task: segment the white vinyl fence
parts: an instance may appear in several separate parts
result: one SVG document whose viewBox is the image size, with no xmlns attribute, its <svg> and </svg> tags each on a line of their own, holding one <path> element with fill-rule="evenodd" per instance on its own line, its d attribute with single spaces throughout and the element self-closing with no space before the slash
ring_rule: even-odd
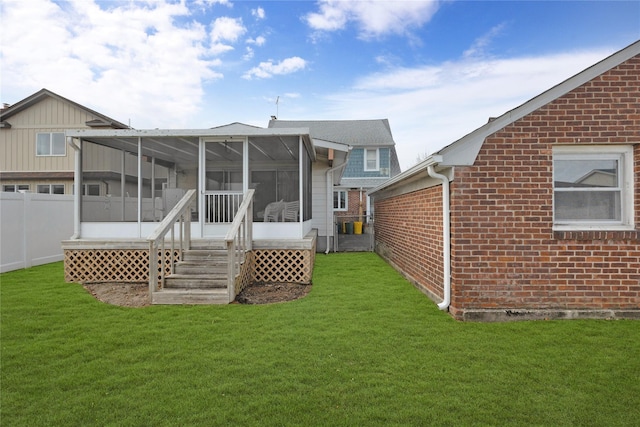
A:
<svg viewBox="0 0 640 427">
<path fill-rule="evenodd" d="M 56 195 L 29 193 L 12 193 L 0 192 L 0 273 L 63 260 L 63 252 L 61 248 L 61 241 L 69 239 L 73 233 L 73 195 Z"/>
</svg>

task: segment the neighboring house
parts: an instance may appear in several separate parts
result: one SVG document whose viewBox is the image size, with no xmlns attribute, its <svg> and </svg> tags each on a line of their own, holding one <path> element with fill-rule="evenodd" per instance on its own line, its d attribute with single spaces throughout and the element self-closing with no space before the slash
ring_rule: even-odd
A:
<svg viewBox="0 0 640 427">
<path fill-rule="evenodd" d="M 64 134 L 66 129 L 103 129 L 108 128 L 123 129 L 127 126 L 108 117 L 58 95 L 46 89 L 42 89 L 34 94 L 0 111 L 0 191 L 11 192 L 22 191 L 38 193 L 61 194 L 72 194 L 74 173 L 74 152 L 67 145 Z M 85 180 L 83 191 L 95 194 L 107 194 L 111 169 L 99 150 L 91 153 L 87 151 L 86 168 L 93 171 L 93 179 Z M 100 167 L 98 163 L 105 163 Z"/>
<path fill-rule="evenodd" d="M 376 251 L 455 317 L 464 320 L 499 320 L 529 318 L 622 317 L 640 318 L 640 40 L 481 127 L 370 192 L 374 199 Z"/>
<path fill-rule="evenodd" d="M 334 232 L 330 191 L 339 178 L 350 149 L 347 145 L 318 139 L 306 127 L 268 129 L 234 123 L 211 129 L 100 130 L 82 129 L 66 131 L 67 142 L 74 150 L 77 158 L 75 180 L 77 186 L 83 186 L 85 179 L 93 180 L 93 171 L 85 168 L 86 151 L 103 150 L 105 158 L 120 159 L 120 189 L 101 196 L 76 192 L 74 237 L 64 243 L 66 280 L 81 282 L 126 282 L 149 281 L 153 303 L 229 303 L 249 281 L 309 283 L 318 240 L 329 241 Z"/>
<path fill-rule="evenodd" d="M 337 217 L 350 221 L 356 220 L 362 215 L 365 222 L 371 211 L 370 201 L 366 194 L 368 190 L 377 186 L 400 173 L 400 167 L 390 126 L 388 119 L 366 120 L 284 120 L 272 119 L 269 123 L 269 128 L 302 127 L 309 128 L 314 138 L 346 144 L 352 147 L 341 181 L 334 186 L 333 193 L 333 208 Z"/>
</svg>

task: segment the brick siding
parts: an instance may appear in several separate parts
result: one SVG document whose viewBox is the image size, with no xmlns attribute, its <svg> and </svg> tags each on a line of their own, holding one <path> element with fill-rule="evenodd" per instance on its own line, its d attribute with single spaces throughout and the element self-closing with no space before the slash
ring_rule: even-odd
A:
<svg viewBox="0 0 640 427">
<path fill-rule="evenodd" d="M 451 191 L 452 281 L 451 314 L 463 319 L 465 311 L 493 309 L 522 310 L 632 310 L 640 307 L 640 58 L 635 57 L 486 138 L 473 167 L 455 167 Z M 557 144 L 634 144 L 635 231 L 619 232 L 553 232 L 553 216 L 552 147 Z M 376 246 L 379 253 L 429 291 L 442 298 L 441 241 L 437 230 L 441 225 L 440 205 L 441 185 L 376 202 Z"/>
</svg>

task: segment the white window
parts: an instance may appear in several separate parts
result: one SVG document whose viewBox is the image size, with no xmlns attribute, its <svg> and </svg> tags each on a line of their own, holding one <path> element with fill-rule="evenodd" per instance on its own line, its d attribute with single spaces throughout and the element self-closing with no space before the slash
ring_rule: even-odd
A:
<svg viewBox="0 0 640 427">
<path fill-rule="evenodd" d="M 3 191 L 6 192 L 20 192 L 24 191 L 28 192 L 30 188 L 29 184 L 19 184 L 17 185 L 13 184 L 9 184 L 7 185 L 3 185 Z"/>
<path fill-rule="evenodd" d="M 554 194 L 553 202 L 554 228 L 574 230 L 605 229 L 633 229 L 633 149 L 629 146 L 559 146 L 553 148 L 553 172 Z"/>
<path fill-rule="evenodd" d="M 65 137 L 64 133 L 56 132 L 52 132 L 48 133 L 36 133 L 36 156 L 66 156 L 66 150 Z"/>
<path fill-rule="evenodd" d="M 44 194 L 64 194 L 64 185 L 62 184 L 40 184 L 38 185 L 37 186 L 37 193 Z"/>
<path fill-rule="evenodd" d="M 379 153 L 378 149 L 364 149 L 364 171 L 379 171 Z"/>
<path fill-rule="evenodd" d="M 333 202 L 334 210 L 345 211 L 348 209 L 347 202 L 348 202 L 347 191 L 345 190 L 337 190 L 339 191 L 334 191 L 333 196 L 334 200 Z"/>
<path fill-rule="evenodd" d="M 98 184 L 83 184 L 83 195 L 92 196 L 99 196 L 100 194 L 100 185 Z"/>
</svg>

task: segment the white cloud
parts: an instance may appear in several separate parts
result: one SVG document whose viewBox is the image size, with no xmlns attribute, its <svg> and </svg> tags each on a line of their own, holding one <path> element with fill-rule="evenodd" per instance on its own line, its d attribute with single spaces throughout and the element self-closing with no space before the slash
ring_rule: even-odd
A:
<svg viewBox="0 0 640 427">
<path fill-rule="evenodd" d="M 3 17 L 1 29 L 2 45 L 2 90 L 4 99 L 14 102 L 44 87 L 123 122 L 131 118 L 134 127 L 142 127 L 181 126 L 196 112 L 203 95 L 202 82 L 222 77 L 216 70 L 221 64 L 207 52 L 208 36 L 203 25 L 194 22 L 178 25 L 177 20 L 190 14 L 184 3 L 163 2 L 135 3 L 119 3 L 104 10 L 91 1 L 77 0 L 57 4 L 48 0 L 3 0 L 0 11 Z"/>
<path fill-rule="evenodd" d="M 246 72 L 243 77 L 246 79 L 259 78 L 269 78 L 275 75 L 281 75 L 290 74 L 302 70 L 306 68 L 307 62 L 303 59 L 297 56 L 295 57 L 288 58 L 276 63 L 270 60 L 271 61 L 262 62 L 257 66 Z"/>
<path fill-rule="evenodd" d="M 223 5 L 229 7 L 233 7 L 233 5 L 230 1 L 226 0 L 195 0 L 194 4 L 198 6 L 211 6 L 217 4 Z"/>
<path fill-rule="evenodd" d="M 506 26 L 504 22 L 490 29 L 487 33 L 475 40 L 471 47 L 464 52 L 463 56 L 467 58 L 478 57 L 482 57 L 487 55 L 487 49 L 495 38 L 502 34 Z"/>
<path fill-rule="evenodd" d="M 254 39 L 255 38 L 251 38 L 247 39 L 246 43 L 248 44 L 252 44 L 258 46 L 263 46 L 266 42 L 266 38 L 262 36 L 259 36 Z"/>
<path fill-rule="evenodd" d="M 594 51 L 572 52 L 551 55 L 487 60 L 463 58 L 459 60 L 440 64 L 413 68 L 399 68 L 362 77 L 347 92 L 333 93 L 323 98 L 327 105 L 321 108 L 323 118 L 360 119 L 379 117 L 389 118 L 401 164 L 403 170 L 414 164 L 418 155 L 430 154 L 451 143 L 486 123 L 489 117 L 497 117 L 527 101 L 611 54 L 613 50 L 599 49 Z"/>
<path fill-rule="evenodd" d="M 253 9 L 251 10 L 251 14 L 258 20 L 266 19 L 265 18 L 265 12 L 263 8 L 261 7 L 257 7 L 259 8 Z"/>
<path fill-rule="evenodd" d="M 245 51 L 245 55 L 243 57 L 244 60 L 249 60 L 253 58 L 255 53 L 254 52 L 253 48 L 249 46 L 247 46 Z"/>
<path fill-rule="evenodd" d="M 411 29 L 419 27 L 428 22 L 438 9 L 438 1 L 391 1 L 369 0 L 346 0 L 342 1 L 328 0 L 320 0 L 319 5 L 319 11 L 307 14 L 304 18 L 311 28 L 318 31 L 337 31 L 345 28 L 349 22 L 355 22 L 358 27 L 360 37 L 365 39 L 390 34 L 396 34 L 407 35 Z"/>
<path fill-rule="evenodd" d="M 210 34 L 211 42 L 211 52 L 214 54 L 220 54 L 229 50 L 233 50 L 233 46 L 225 43 L 233 43 L 237 41 L 239 37 L 245 34 L 247 30 L 242 23 L 241 18 L 219 17 L 211 25 L 211 30 Z"/>
</svg>

